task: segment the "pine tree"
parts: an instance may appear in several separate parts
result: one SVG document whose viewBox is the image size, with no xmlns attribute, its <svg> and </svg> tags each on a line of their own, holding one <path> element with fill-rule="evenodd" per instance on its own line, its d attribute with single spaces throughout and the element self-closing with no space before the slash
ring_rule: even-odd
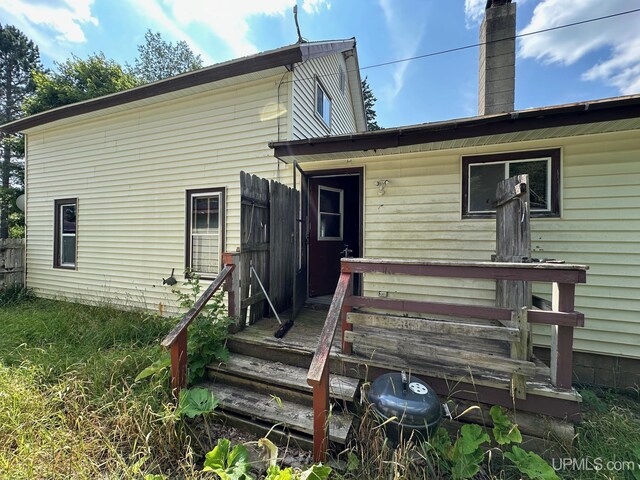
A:
<svg viewBox="0 0 640 480">
<path fill-rule="evenodd" d="M 365 108 L 365 113 L 368 131 L 380 130 L 381 128 L 378 124 L 376 119 L 377 115 L 374 109 L 375 103 L 377 99 L 373 93 L 370 86 L 368 82 L 368 77 L 365 77 L 362 81 L 362 89 Z"/>
<path fill-rule="evenodd" d="M 25 100 L 34 91 L 32 72 L 42 70 L 38 48 L 26 35 L 13 26 L 0 24 L 0 124 L 4 124 L 17 119 L 23 115 L 22 107 Z M 23 154 L 23 140 L 21 136 L 11 135 L 0 133 L 0 149 L 2 154 L 0 202 L 0 238 L 9 238 L 10 214 L 15 211 L 15 199 L 22 191 L 23 182 L 21 174 L 22 168 L 21 158 Z"/>
</svg>

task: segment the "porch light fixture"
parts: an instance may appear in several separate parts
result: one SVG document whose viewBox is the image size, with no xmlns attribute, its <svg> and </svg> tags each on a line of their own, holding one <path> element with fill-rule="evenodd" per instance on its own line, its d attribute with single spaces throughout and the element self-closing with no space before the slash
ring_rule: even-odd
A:
<svg viewBox="0 0 640 480">
<path fill-rule="evenodd" d="M 378 195 L 381 196 L 385 194 L 385 189 L 388 184 L 390 184 L 390 180 L 379 180 L 375 182 L 375 186 L 378 187 Z"/>
</svg>

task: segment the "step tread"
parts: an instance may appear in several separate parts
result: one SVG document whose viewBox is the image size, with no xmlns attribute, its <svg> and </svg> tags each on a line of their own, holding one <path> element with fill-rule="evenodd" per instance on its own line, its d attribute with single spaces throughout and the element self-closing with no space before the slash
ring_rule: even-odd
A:
<svg viewBox="0 0 640 480">
<path fill-rule="evenodd" d="M 198 386 L 210 389 L 219 401 L 221 409 L 271 423 L 285 426 L 292 430 L 311 435 L 313 434 L 313 409 L 296 403 L 284 400 L 280 403 L 271 396 L 252 392 L 229 385 L 207 381 Z M 353 415 L 343 412 L 332 412 L 329 431 L 331 441 L 341 444 L 345 444 L 353 419 Z"/>
<path fill-rule="evenodd" d="M 225 364 L 213 365 L 209 366 L 210 370 L 224 372 L 260 381 L 264 383 L 290 388 L 305 392 L 312 393 L 312 388 L 307 382 L 307 369 L 284 364 L 280 362 L 274 362 L 253 357 L 232 353 L 229 359 Z M 357 394 L 360 380 L 340 375 L 330 374 L 330 395 L 334 398 L 352 402 Z"/>
</svg>

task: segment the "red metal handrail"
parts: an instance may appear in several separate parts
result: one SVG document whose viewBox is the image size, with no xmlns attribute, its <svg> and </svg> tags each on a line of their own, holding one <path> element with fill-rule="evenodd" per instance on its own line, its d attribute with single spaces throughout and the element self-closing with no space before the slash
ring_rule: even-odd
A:
<svg viewBox="0 0 640 480">
<path fill-rule="evenodd" d="M 172 388 L 177 395 L 180 389 L 186 386 L 187 360 L 187 331 L 188 327 L 197 316 L 211 298 L 224 283 L 235 268 L 234 263 L 227 263 L 212 283 L 207 288 L 189 311 L 185 314 L 181 320 L 169 333 L 161 342 L 161 346 L 165 348 L 169 348 L 171 353 L 171 380 Z"/>
</svg>

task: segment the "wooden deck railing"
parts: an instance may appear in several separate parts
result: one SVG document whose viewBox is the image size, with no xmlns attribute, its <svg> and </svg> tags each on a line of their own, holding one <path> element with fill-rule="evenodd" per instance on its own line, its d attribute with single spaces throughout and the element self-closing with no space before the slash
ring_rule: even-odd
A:
<svg viewBox="0 0 640 480">
<path fill-rule="evenodd" d="M 352 343 L 346 340 L 345 332 L 352 330 L 352 324 L 347 321 L 348 312 L 355 307 L 366 307 L 387 310 L 510 322 L 513 317 L 513 310 L 497 307 L 359 296 L 352 295 L 352 275 L 360 273 L 380 273 L 452 278 L 547 282 L 553 284 L 553 311 L 528 310 L 526 317 L 529 323 L 547 324 L 551 326 L 551 382 L 558 388 L 571 388 L 572 366 L 573 328 L 584 325 L 584 315 L 574 311 L 575 284 L 586 283 L 586 265 L 530 263 L 473 262 L 421 261 L 373 259 L 342 259 L 339 281 L 306 380 L 313 388 L 314 426 L 314 461 L 325 461 L 328 444 L 329 380 L 329 357 L 339 318 L 342 332 L 342 353 L 351 354 Z"/>
<path fill-rule="evenodd" d="M 224 253 L 222 257 L 224 267 L 195 303 L 193 307 L 185 314 L 181 320 L 161 342 L 161 346 L 170 349 L 171 361 L 171 384 L 175 394 L 178 395 L 180 389 L 186 387 L 187 361 L 187 331 L 188 327 L 220 287 L 226 282 L 230 285 L 234 284 L 232 274 L 236 267 L 233 260 L 233 254 L 228 254 Z M 237 290 L 233 288 L 227 288 L 228 294 L 229 313 L 235 310 L 234 306 L 236 302 L 235 297 Z"/>
</svg>

